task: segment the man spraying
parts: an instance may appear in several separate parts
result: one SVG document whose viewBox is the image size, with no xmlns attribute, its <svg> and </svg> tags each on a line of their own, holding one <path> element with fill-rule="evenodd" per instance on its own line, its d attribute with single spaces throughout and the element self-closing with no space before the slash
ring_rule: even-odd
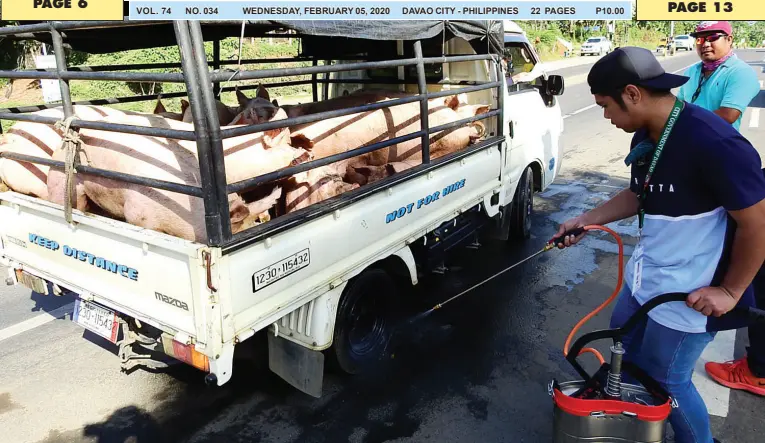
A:
<svg viewBox="0 0 765 443">
<path fill-rule="evenodd" d="M 634 134 L 626 162 L 631 166 L 630 185 L 603 204 L 563 223 L 557 235 L 588 225 L 604 225 L 638 214 L 639 240 L 625 271 L 625 284 L 611 318 L 611 328 L 621 327 L 642 305 L 660 294 L 676 292 L 689 293 L 685 303 L 666 303 L 648 312 L 649 320 L 622 338 L 627 358 L 660 383 L 680 405 L 671 412 L 669 419 L 677 443 L 713 443 L 707 406 L 691 381 L 694 368 L 704 349 L 714 338 L 717 331 L 740 327 L 738 321 L 726 315 L 736 305 L 751 306 L 755 303 L 751 284 L 765 257 L 765 179 L 760 168 L 760 158 L 753 146 L 730 125 L 706 109 L 677 99 L 670 91 L 685 84 L 688 78 L 666 73 L 651 52 L 643 48 L 625 47 L 606 55 L 593 66 L 588 77 L 589 86 L 606 119 L 625 132 Z M 584 234 L 563 239 L 566 247 L 582 239 Z"/>
</svg>

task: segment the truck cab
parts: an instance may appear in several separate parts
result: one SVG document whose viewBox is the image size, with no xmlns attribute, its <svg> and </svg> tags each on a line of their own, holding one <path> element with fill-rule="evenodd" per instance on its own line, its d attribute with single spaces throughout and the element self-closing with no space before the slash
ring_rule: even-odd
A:
<svg viewBox="0 0 765 443">
<path fill-rule="evenodd" d="M 509 149 L 505 164 L 505 179 L 511 183 L 505 190 L 504 199 L 514 212 L 510 218 L 516 219 L 510 233 L 518 238 L 529 238 L 531 228 L 530 219 L 533 206 L 533 193 L 545 190 L 556 178 L 561 166 L 562 150 L 561 137 L 564 125 L 558 96 L 564 93 L 563 77 L 548 74 L 541 59 L 521 28 L 513 22 L 506 20 L 504 24 L 504 58 L 502 63 L 505 74 L 505 83 L 504 118 Z"/>
</svg>

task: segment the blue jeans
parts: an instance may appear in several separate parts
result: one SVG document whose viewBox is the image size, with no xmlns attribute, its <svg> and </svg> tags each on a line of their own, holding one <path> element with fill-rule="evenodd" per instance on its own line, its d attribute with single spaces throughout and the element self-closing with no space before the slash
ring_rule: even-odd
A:
<svg viewBox="0 0 765 443">
<path fill-rule="evenodd" d="M 674 431 L 676 443 L 712 443 L 713 439 L 706 405 L 692 382 L 692 376 L 695 365 L 706 346 L 714 339 L 715 333 L 686 333 L 665 327 L 648 318 L 645 322 L 638 323 L 623 339 L 623 345 L 626 351 L 625 360 L 630 361 L 645 371 L 676 399 L 679 406 L 671 411 L 669 421 Z M 611 329 L 620 327 L 641 307 L 625 285 L 619 297 L 611 318 Z"/>
</svg>

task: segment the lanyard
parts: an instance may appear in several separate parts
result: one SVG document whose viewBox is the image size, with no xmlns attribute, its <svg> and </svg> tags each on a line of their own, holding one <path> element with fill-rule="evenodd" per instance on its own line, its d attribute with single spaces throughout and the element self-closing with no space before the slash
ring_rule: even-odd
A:
<svg viewBox="0 0 765 443">
<path fill-rule="evenodd" d="M 684 107 L 684 102 L 676 98 L 673 108 L 667 121 L 664 127 L 656 148 L 648 171 L 646 175 L 642 191 L 639 197 L 639 208 L 638 212 L 639 222 L 639 230 L 642 234 L 645 213 L 644 202 L 647 196 L 647 190 L 657 163 L 665 146 L 667 140 L 675 124 L 680 113 Z"/>
<path fill-rule="evenodd" d="M 703 68 L 701 71 L 697 88 L 692 97 L 691 102 L 691 103 L 695 103 L 701 92 L 703 86 L 706 82 L 714 73 L 710 73 L 709 77 L 705 75 L 704 74 Z"/>
</svg>

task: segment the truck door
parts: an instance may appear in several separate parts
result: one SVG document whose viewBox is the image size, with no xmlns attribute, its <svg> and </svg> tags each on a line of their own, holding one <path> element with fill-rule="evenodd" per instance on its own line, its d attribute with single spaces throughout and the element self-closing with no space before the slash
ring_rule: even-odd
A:
<svg viewBox="0 0 765 443">
<path fill-rule="evenodd" d="M 514 184 L 528 165 L 536 162 L 541 170 L 541 183 L 535 183 L 535 187 L 545 189 L 555 178 L 560 160 L 560 134 L 562 130 L 562 122 L 557 97 L 545 95 L 543 85 L 544 73 L 538 59 L 529 44 L 525 42 L 510 41 L 505 43 L 505 59 L 507 68 L 505 82 L 506 89 L 505 110 L 505 127 L 510 148 L 506 159 L 504 180 L 509 186 L 505 189 L 514 190 Z M 508 194 L 507 201 L 512 198 L 512 194 Z"/>
</svg>

